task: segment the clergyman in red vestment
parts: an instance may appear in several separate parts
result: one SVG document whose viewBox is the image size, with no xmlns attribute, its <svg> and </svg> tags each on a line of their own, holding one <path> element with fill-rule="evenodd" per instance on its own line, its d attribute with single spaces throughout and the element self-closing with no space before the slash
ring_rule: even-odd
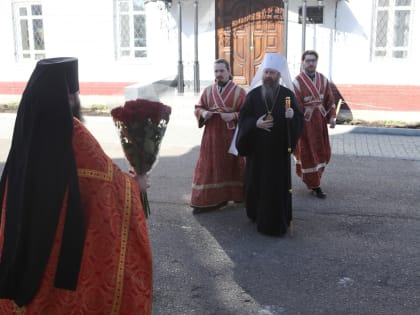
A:
<svg viewBox="0 0 420 315">
<path fill-rule="evenodd" d="M 121 171 L 104 152 L 97 141 L 78 119 L 73 117 L 71 105 L 78 96 L 77 58 L 53 58 L 39 61 L 23 93 L 16 118 L 11 148 L 1 177 L 0 188 L 1 221 L 0 226 L 0 314 L 51 315 L 99 315 L 110 314 L 133 315 L 150 315 L 152 305 L 152 260 L 147 228 L 139 192 L 147 189 L 147 181 L 138 176 L 133 177 Z"/>
<path fill-rule="evenodd" d="M 243 202 L 243 178 L 245 166 L 245 158 L 228 153 L 233 137 L 240 109 L 246 97 L 246 91 L 231 80 L 230 67 L 228 62 L 223 59 L 219 59 L 214 62 L 215 83 L 207 87 L 203 92 L 198 103 L 195 107 L 195 114 L 200 128 L 204 126 L 204 130 L 201 143 L 199 158 L 195 168 L 192 186 L 191 204 L 195 212 L 223 207 L 229 201 Z"/>
<path fill-rule="evenodd" d="M 318 56 L 317 52 L 310 50 L 303 53 L 302 58 L 303 71 L 297 76 L 293 82 L 296 96 L 305 117 L 305 126 L 295 149 L 294 153 L 296 160 L 296 172 L 313 194 L 319 198 L 324 198 L 327 196 L 321 188 L 321 178 L 324 171 L 331 158 L 331 150 L 327 123 L 334 129 L 336 122 L 336 116 L 335 103 L 329 80 L 323 75 L 316 71 Z"/>
</svg>

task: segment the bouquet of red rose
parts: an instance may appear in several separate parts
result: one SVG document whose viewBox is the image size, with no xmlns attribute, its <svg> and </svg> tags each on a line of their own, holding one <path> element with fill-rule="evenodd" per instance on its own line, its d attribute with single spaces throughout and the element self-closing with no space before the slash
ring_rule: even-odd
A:
<svg viewBox="0 0 420 315">
<path fill-rule="evenodd" d="M 137 174 L 142 175 L 150 171 L 156 160 L 158 155 L 161 142 L 165 133 L 171 112 L 171 107 L 165 105 L 159 102 L 142 99 L 135 99 L 137 100 L 128 101 L 122 106 L 112 109 L 111 114 L 115 124 L 118 129 L 123 150 L 127 159 Z M 150 209 L 146 191 L 141 193 L 141 197 L 146 217 L 150 215 Z"/>
</svg>

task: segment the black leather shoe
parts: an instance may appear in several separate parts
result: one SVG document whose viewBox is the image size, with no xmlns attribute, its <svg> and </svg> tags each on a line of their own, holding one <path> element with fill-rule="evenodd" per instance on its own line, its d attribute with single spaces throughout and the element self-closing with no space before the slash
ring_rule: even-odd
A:
<svg viewBox="0 0 420 315">
<path fill-rule="evenodd" d="M 216 205 L 217 206 L 203 207 L 193 207 L 193 214 L 197 214 L 211 211 L 216 210 L 223 207 L 227 205 L 227 203 L 226 201 L 221 203 Z"/>
<path fill-rule="evenodd" d="M 312 193 L 317 197 L 321 199 L 325 199 L 326 198 L 326 194 L 324 193 L 320 187 L 316 188 L 314 188 L 312 189 Z"/>
</svg>

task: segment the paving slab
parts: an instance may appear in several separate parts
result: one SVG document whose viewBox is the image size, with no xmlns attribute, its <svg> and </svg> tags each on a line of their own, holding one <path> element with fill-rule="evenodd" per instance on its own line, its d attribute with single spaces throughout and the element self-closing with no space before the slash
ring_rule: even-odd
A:
<svg viewBox="0 0 420 315">
<path fill-rule="evenodd" d="M 173 106 L 173 113 L 161 150 L 161 156 L 151 175 L 151 186 L 149 193 L 152 214 L 148 221 L 149 231 L 153 254 L 154 280 L 154 298 L 153 315 L 221 315 L 334 314 L 420 314 L 420 248 L 417 243 L 420 238 L 420 197 L 418 192 L 420 173 L 420 136 L 356 131 L 348 126 L 339 126 L 330 133 L 333 155 L 324 175 L 323 188 L 329 196 L 323 201 L 311 196 L 301 181 L 293 173 L 294 235 L 281 238 L 266 237 L 257 233 L 255 226 L 247 219 L 242 205 L 231 205 L 216 211 L 193 216 L 189 205 L 192 175 L 198 155 L 202 129 L 198 129 L 189 102 Z M 120 146 L 117 134 L 110 117 L 86 117 L 86 124 L 109 155 L 125 170 L 128 166 Z M 0 114 L 0 172 L 9 150 L 14 118 L 14 114 Z"/>
</svg>

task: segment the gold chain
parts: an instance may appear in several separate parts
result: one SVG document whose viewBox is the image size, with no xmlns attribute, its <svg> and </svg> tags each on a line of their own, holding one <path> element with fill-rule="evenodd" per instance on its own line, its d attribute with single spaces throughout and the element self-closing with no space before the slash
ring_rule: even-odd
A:
<svg viewBox="0 0 420 315">
<path fill-rule="evenodd" d="M 272 105 L 270 110 L 269 111 L 267 103 L 267 99 L 264 95 L 264 102 L 267 112 L 266 116 L 265 116 L 264 120 L 273 120 L 272 112 L 276 104 L 276 101 L 279 94 L 280 88 L 280 86 L 278 86 L 275 97 L 272 99 L 271 100 Z"/>
</svg>

